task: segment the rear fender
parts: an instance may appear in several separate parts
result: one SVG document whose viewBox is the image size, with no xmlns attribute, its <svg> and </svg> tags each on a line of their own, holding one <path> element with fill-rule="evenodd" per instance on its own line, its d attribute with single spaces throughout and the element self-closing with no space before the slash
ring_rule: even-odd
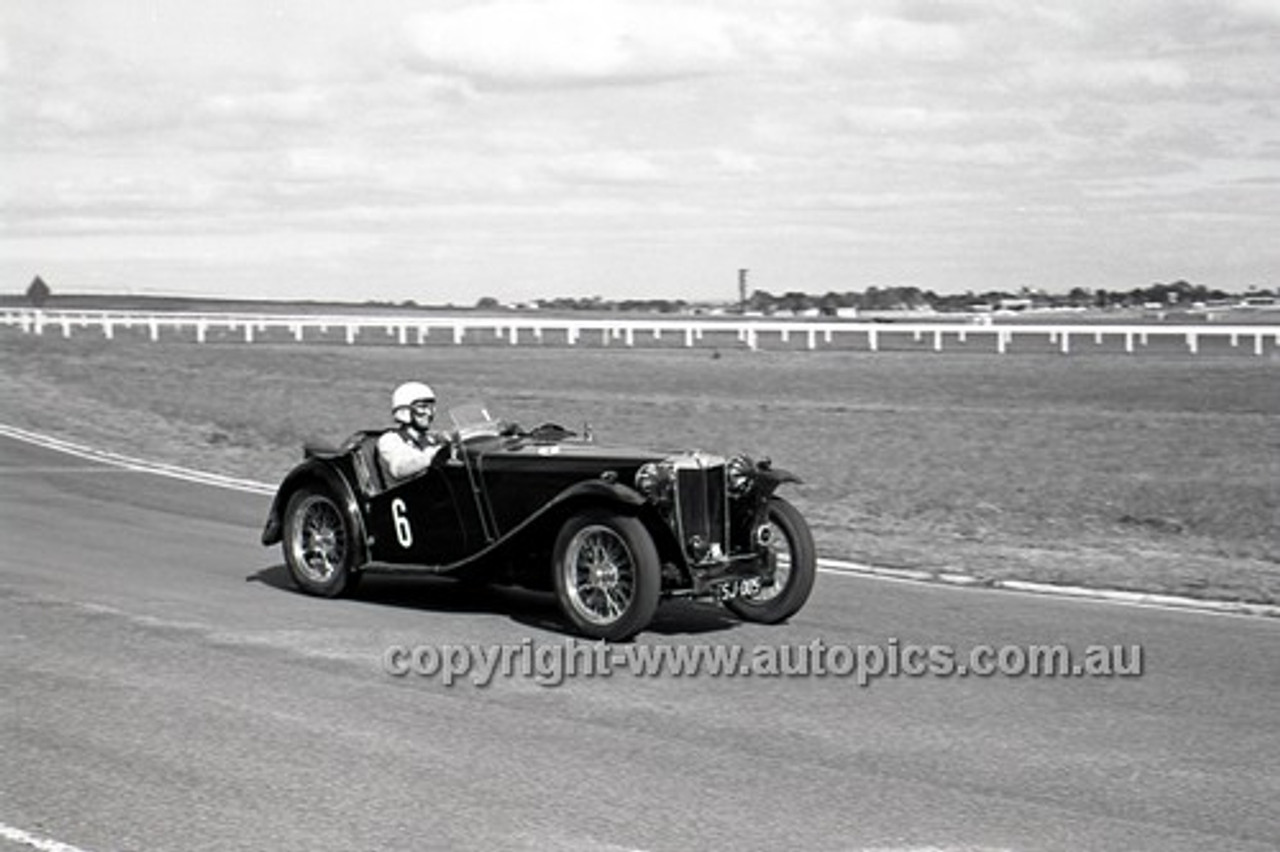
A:
<svg viewBox="0 0 1280 852">
<path fill-rule="evenodd" d="M 291 470 L 280 486 L 272 503 L 262 537 L 262 545 L 272 545 L 280 543 L 283 537 L 283 515 L 292 496 L 302 487 L 319 486 L 328 490 L 343 508 L 352 524 L 360 551 L 359 564 L 367 560 L 367 539 L 363 516 L 353 489 L 344 476 L 325 460 L 310 458 Z"/>
</svg>

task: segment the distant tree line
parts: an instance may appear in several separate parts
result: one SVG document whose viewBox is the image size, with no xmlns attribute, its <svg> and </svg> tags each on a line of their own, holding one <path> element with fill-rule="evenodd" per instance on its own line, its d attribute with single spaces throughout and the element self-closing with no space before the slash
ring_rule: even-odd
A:
<svg viewBox="0 0 1280 852">
<path fill-rule="evenodd" d="M 1078 286 L 1063 294 L 1023 287 L 1017 291 L 995 290 L 954 294 L 942 294 L 912 286 L 870 287 L 863 291 L 831 292 L 815 295 L 794 291 L 776 295 L 764 290 L 755 290 L 745 304 L 748 311 L 764 313 L 816 311 L 825 315 L 833 315 L 843 308 L 875 311 L 928 309 L 940 312 L 970 310 L 977 306 L 997 307 L 1004 303 L 1021 301 L 1035 307 L 1065 307 L 1088 308 L 1134 307 L 1155 303 L 1166 305 L 1190 305 L 1194 303 L 1230 299 L 1233 295 L 1222 290 L 1180 280 L 1170 283 L 1154 283 L 1147 287 L 1136 287 L 1128 290 L 1089 289 Z"/>
<path fill-rule="evenodd" d="M 607 300 L 599 296 L 589 297 L 562 297 L 538 299 L 529 303 L 517 306 L 525 308 L 534 307 L 540 310 L 581 311 L 613 311 L 659 313 L 683 313 L 690 309 L 690 303 L 682 299 L 639 299 Z M 492 297 L 483 297 L 476 302 L 475 308 L 482 310 L 492 310 L 504 307 L 498 300 Z"/>
<path fill-rule="evenodd" d="M 1223 290 L 1180 280 L 1170 283 L 1157 282 L 1148 286 L 1122 290 L 1092 289 L 1077 286 L 1066 293 L 1054 293 L 1023 287 L 1016 291 L 994 290 L 953 294 L 942 294 L 912 286 L 869 287 L 865 290 L 814 294 L 794 290 L 778 294 L 762 289 L 755 289 L 741 306 L 734 304 L 730 309 L 768 315 L 810 313 L 835 316 L 843 309 L 856 309 L 860 311 L 929 310 L 940 312 L 968 311 L 980 306 L 995 308 L 1014 302 L 1037 308 L 1102 308 L 1139 307 L 1154 303 L 1166 306 L 1187 306 L 1242 297 Z M 695 306 L 685 300 L 647 299 L 606 300 L 599 296 L 540 299 L 523 306 L 549 310 L 576 311 L 632 311 L 654 313 L 684 313 Z M 475 304 L 478 309 L 492 310 L 503 307 L 496 298 L 484 297 Z M 1261 291 L 1251 290 L 1251 296 Z"/>
<path fill-rule="evenodd" d="M 969 311 L 985 306 L 994 309 L 1013 303 L 1032 308 L 1102 308 L 1139 307 L 1156 304 L 1166 307 L 1188 307 L 1197 303 L 1208 304 L 1237 301 L 1247 296 L 1269 296 L 1273 291 L 1252 287 L 1244 295 L 1181 280 L 1169 283 L 1155 282 L 1148 286 L 1122 290 L 1074 288 L 1064 294 L 1022 287 L 1016 292 L 1001 290 L 944 294 L 912 286 L 869 287 L 862 291 L 830 292 L 819 295 L 793 290 L 778 294 L 756 288 L 743 303 L 713 305 L 678 299 L 635 299 L 607 300 L 600 296 L 544 298 L 518 305 L 505 305 L 490 295 L 476 301 L 475 309 L 492 311 L 507 308 L 567 311 L 683 313 L 715 307 L 758 314 L 815 314 L 833 316 L 848 308 L 860 311 L 929 310 L 940 312 Z M 52 297 L 52 288 L 38 274 L 26 289 L 26 301 L 39 309 Z M 413 299 L 399 303 L 404 308 L 419 307 Z M 379 306 L 393 304 L 371 300 L 366 305 Z"/>
</svg>

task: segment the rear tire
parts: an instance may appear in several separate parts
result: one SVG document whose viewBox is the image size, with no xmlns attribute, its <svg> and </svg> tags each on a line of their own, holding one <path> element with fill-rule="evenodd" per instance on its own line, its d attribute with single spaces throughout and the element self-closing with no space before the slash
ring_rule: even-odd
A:
<svg viewBox="0 0 1280 852">
<path fill-rule="evenodd" d="M 327 491 L 305 487 L 293 494 L 287 504 L 284 521 L 283 548 L 286 564 L 291 576 L 300 589 L 309 594 L 324 597 L 337 597 L 352 590 L 360 576 L 354 571 L 358 549 L 354 525 L 341 505 Z"/>
<path fill-rule="evenodd" d="M 554 587 L 561 609 L 574 628 L 585 637 L 613 641 L 629 639 L 649 624 L 657 608 L 661 586 L 661 569 L 656 547 L 648 531 L 638 519 L 600 510 L 593 510 L 574 516 L 562 528 L 556 540 L 553 556 Z"/>
<path fill-rule="evenodd" d="M 753 597 L 740 597 L 726 602 L 725 606 L 742 620 L 759 623 L 772 624 L 786 620 L 801 609 L 810 595 L 816 576 L 816 550 L 809 527 L 800 512 L 784 499 L 772 496 L 767 507 L 767 522 L 773 529 L 774 536 L 768 557 L 775 561 L 775 585 L 764 588 Z"/>
</svg>

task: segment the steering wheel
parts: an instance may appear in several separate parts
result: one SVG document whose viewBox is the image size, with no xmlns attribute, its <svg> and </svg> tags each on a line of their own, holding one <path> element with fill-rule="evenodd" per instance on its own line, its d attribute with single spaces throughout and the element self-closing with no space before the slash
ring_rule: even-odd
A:
<svg viewBox="0 0 1280 852">
<path fill-rule="evenodd" d="M 550 442 L 562 440 L 566 438 L 576 436 L 577 433 L 562 426 L 555 423 L 548 422 L 539 425 L 527 433 L 530 438 L 537 442 Z"/>
</svg>

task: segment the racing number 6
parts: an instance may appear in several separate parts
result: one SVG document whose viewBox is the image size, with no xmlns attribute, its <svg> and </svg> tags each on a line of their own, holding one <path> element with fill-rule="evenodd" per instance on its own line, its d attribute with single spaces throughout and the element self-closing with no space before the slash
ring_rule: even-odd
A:
<svg viewBox="0 0 1280 852">
<path fill-rule="evenodd" d="M 392 501 L 391 506 L 394 527 L 397 539 L 400 545 L 406 549 L 412 546 L 413 540 L 412 529 L 406 513 L 407 509 L 403 500 L 398 498 Z"/>
</svg>

